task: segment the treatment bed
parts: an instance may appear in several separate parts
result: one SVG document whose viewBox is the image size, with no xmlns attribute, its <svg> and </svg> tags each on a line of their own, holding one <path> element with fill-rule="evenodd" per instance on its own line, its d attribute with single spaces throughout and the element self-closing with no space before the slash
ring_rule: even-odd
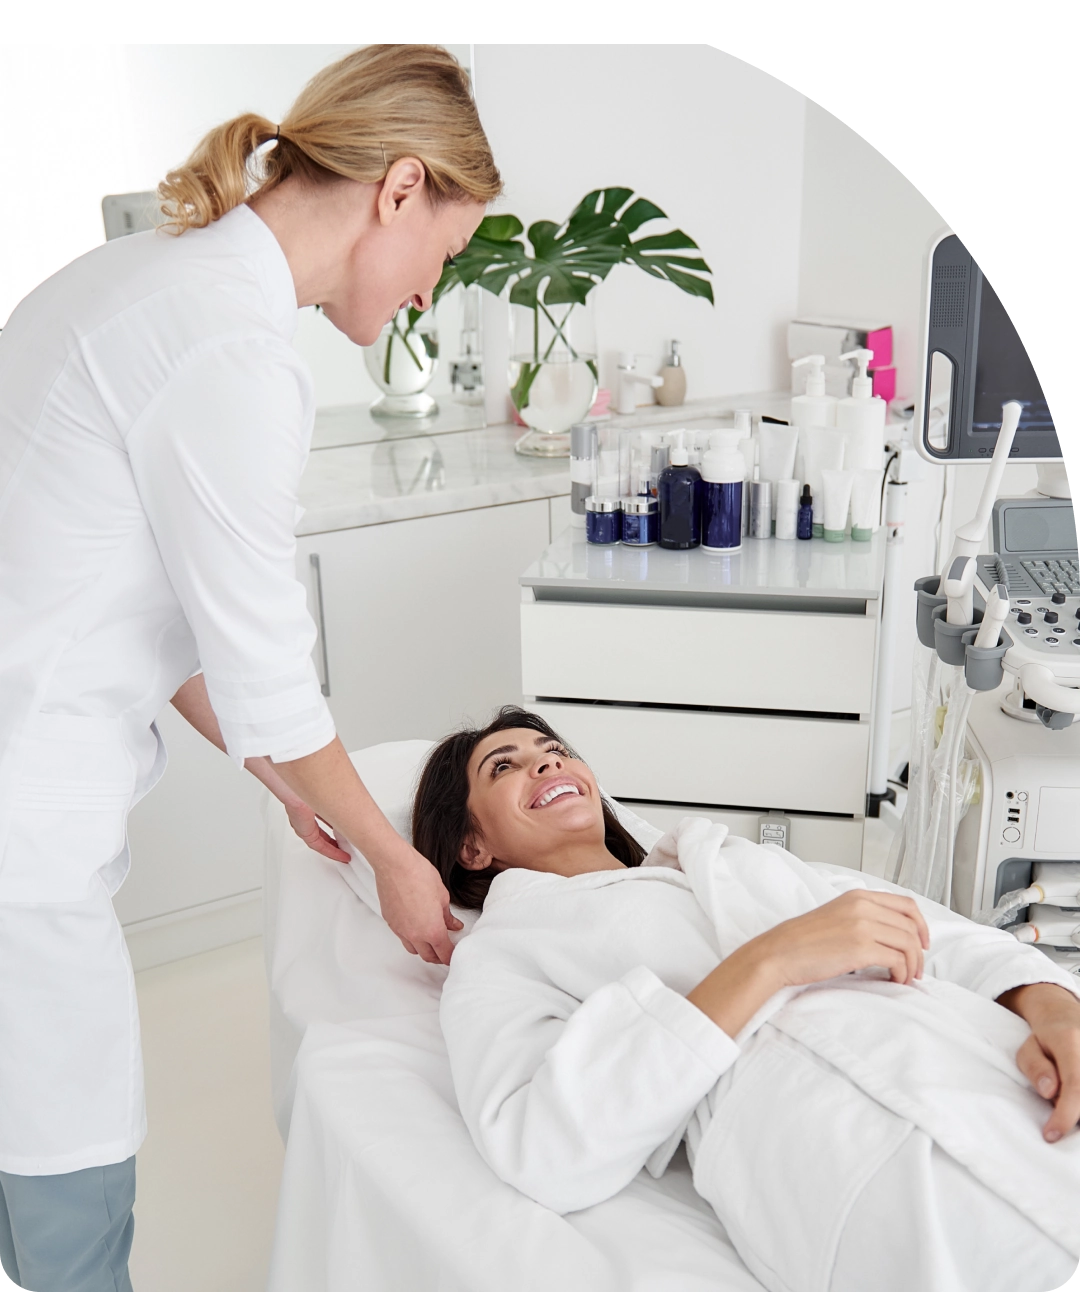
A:
<svg viewBox="0 0 1080 1292">
<path fill-rule="evenodd" d="M 266 819 L 266 960 L 271 992 L 271 1047 L 276 1115 L 287 1146 L 268 1288 L 274 1292 L 544 1292 L 748 1292 L 761 1287 L 738 1257 L 711 1208 L 694 1191 L 682 1151 L 659 1181 L 642 1172 L 620 1195 L 584 1211 L 560 1217 L 498 1180 L 476 1152 L 456 1105 L 437 1012 L 444 970 L 408 954 L 368 903 L 374 882 L 361 863 L 346 867 L 310 852 L 291 832 L 283 810 L 270 799 Z M 406 836 L 412 789 L 429 742 L 411 741 L 378 746 L 352 756 L 362 778 L 393 824 Z M 647 848 L 661 833 L 623 809 L 624 822 Z"/>
</svg>

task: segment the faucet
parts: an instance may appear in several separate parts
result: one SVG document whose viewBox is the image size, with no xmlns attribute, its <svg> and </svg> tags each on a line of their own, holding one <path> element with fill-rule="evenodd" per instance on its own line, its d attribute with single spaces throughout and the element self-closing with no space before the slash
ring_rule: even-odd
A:
<svg viewBox="0 0 1080 1292">
<path fill-rule="evenodd" d="M 621 352 L 617 370 L 616 409 L 619 414 L 633 414 L 637 407 L 636 387 L 639 383 L 654 389 L 660 388 L 665 382 L 661 376 L 650 377 L 636 371 L 636 356 L 630 352 Z"/>
</svg>

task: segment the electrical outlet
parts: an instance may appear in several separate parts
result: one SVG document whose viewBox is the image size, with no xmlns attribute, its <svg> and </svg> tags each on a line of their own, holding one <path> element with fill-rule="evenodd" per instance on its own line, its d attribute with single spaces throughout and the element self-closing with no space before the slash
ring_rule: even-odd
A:
<svg viewBox="0 0 1080 1292">
<path fill-rule="evenodd" d="M 791 823 L 790 818 L 778 813 L 769 813 L 759 818 L 759 843 L 763 845 L 772 845 L 787 850 L 789 846 Z"/>
</svg>

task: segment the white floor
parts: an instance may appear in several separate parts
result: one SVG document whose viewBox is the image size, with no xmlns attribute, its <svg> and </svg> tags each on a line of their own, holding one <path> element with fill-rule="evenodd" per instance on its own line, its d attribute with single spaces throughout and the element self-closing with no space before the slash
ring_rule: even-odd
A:
<svg viewBox="0 0 1080 1292">
<path fill-rule="evenodd" d="M 149 1135 L 138 1157 L 138 1194 L 132 1276 L 136 1292 L 264 1292 L 283 1149 L 272 1114 L 269 1081 L 267 990 L 260 938 L 137 973 L 146 1067 Z M 893 835 L 885 821 L 866 821 L 863 869 L 884 875 Z M 897 753 L 906 740 L 905 716 L 897 715 L 892 742 Z"/>
<path fill-rule="evenodd" d="M 136 977 L 142 1023 L 147 1092 L 149 1132 L 137 1159 L 136 1229 L 130 1273 L 137 1292 L 264 1292 L 283 1149 L 272 1114 L 269 1081 L 267 987 L 259 938 L 137 973 Z"/>
</svg>

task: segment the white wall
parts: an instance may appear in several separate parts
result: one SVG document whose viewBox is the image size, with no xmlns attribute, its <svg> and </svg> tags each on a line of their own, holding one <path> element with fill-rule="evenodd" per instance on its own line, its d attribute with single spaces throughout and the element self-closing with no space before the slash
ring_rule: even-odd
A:
<svg viewBox="0 0 1080 1292">
<path fill-rule="evenodd" d="M 601 353 L 601 385 L 611 387 L 619 350 L 634 350 L 644 371 L 658 371 L 672 336 L 681 339 L 690 398 L 771 389 L 786 383 L 784 327 L 797 306 L 804 97 L 759 71 L 710 47 L 669 45 L 521 46 L 475 46 L 475 85 L 481 116 L 507 187 L 497 209 L 516 213 L 527 225 L 538 219 L 563 220 L 587 192 L 603 186 L 626 185 L 656 203 L 699 244 L 714 273 L 716 308 L 630 267 L 617 267 L 596 293 L 598 343 Z M 505 330 L 504 314 L 488 309 L 489 385 L 503 378 L 493 327 Z"/>
<path fill-rule="evenodd" d="M 774 79 L 716 50 L 701 46 L 482 46 L 475 52 L 478 102 L 508 189 L 501 206 L 526 220 L 563 218 L 588 190 L 623 183 L 648 196 L 698 241 L 715 274 L 716 309 L 636 270 L 618 267 L 596 295 L 602 384 L 610 386 L 619 349 L 635 350 L 644 369 L 658 371 L 672 336 L 682 340 L 690 397 L 772 388 L 784 382 L 784 326 L 797 304 L 804 98 Z M 0 132 L 0 168 L 19 177 L 24 200 L 0 206 L 0 323 L 35 284 L 103 240 L 100 203 L 104 194 L 152 189 L 209 127 L 243 110 L 255 110 L 277 121 L 309 76 L 350 47 L 315 45 L 96 46 L 91 50 L 40 46 L 6 47 L 0 54 L 0 79 L 12 103 L 34 102 L 34 114 L 20 114 L 20 129 Z M 303 311 L 297 345 L 313 365 L 320 405 L 368 401 L 377 394 L 354 347 L 312 311 Z M 489 301 L 489 376 L 500 418 L 505 416 L 505 304 Z M 451 298 L 440 309 L 443 354 L 456 353 L 456 310 Z M 432 390 L 448 388 L 445 362 Z M 469 46 L 450 47 L 466 63 Z"/>
</svg>

